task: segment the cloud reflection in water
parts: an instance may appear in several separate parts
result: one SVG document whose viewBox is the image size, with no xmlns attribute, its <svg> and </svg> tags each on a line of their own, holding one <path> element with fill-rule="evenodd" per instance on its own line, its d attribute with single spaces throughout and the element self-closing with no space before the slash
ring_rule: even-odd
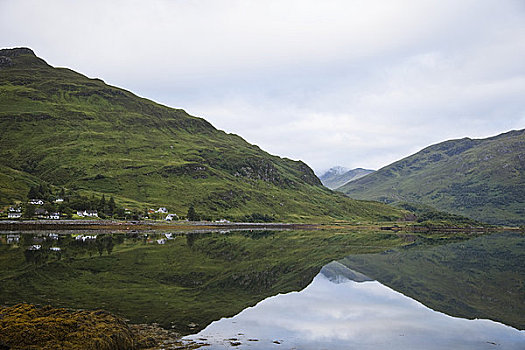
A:
<svg viewBox="0 0 525 350">
<path fill-rule="evenodd" d="M 422 304 L 375 281 L 355 282 L 339 275 L 324 276 L 321 272 L 306 289 L 301 291 L 278 295 L 265 299 L 255 306 L 244 310 L 232 318 L 224 318 L 213 323 L 196 335 L 190 336 L 185 339 L 206 338 L 212 349 L 221 349 L 230 344 L 228 339 L 235 338 L 241 343 L 236 349 L 267 349 L 271 348 L 288 349 L 294 348 L 301 349 L 379 349 L 525 349 L 525 332 L 490 320 L 470 320 L 452 317 L 429 309 Z"/>
</svg>

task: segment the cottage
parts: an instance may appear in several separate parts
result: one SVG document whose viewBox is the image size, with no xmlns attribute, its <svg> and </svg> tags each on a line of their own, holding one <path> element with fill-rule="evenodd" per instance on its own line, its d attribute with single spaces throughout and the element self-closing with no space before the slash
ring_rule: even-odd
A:
<svg viewBox="0 0 525 350">
<path fill-rule="evenodd" d="M 57 213 L 53 213 L 49 215 L 49 219 L 55 220 L 59 220 L 60 218 L 60 213 L 56 212 Z"/>
<path fill-rule="evenodd" d="M 169 240 L 174 238 L 172 233 L 166 233 L 164 234 L 166 238 L 167 239 Z"/>
<path fill-rule="evenodd" d="M 80 240 L 84 242 L 87 240 L 96 240 L 97 236 L 95 235 L 79 235 L 74 237 L 77 241 L 81 241 Z"/>
<path fill-rule="evenodd" d="M 84 216 L 93 217 L 98 217 L 98 212 L 95 210 L 87 210 L 84 212 Z"/>
<path fill-rule="evenodd" d="M 9 212 L 15 212 L 19 213 L 23 210 L 19 207 L 10 207 L 9 210 Z"/>
<path fill-rule="evenodd" d="M 31 204 L 36 205 L 43 205 L 44 203 L 44 201 L 40 199 L 32 199 L 28 202 Z"/>
<path fill-rule="evenodd" d="M 54 240 L 58 240 L 59 237 L 58 234 L 54 233 L 50 233 L 49 235 L 48 233 L 48 238 Z"/>
<path fill-rule="evenodd" d="M 20 235 L 9 235 L 8 233 L 7 238 L 7 244 L 11 244 L 18 243 L 20 239 Z"/>
<path fill-rule="evenodd" d="M 168 214 L 165 219 L 167 221 L 178 220 L 178 216 L 175 214 Z"/>
<path fill-rule="evenodd" d="M 64 202 L 64 199 L 62 198 L 58 198 L 53 201 L 56 203 L 60 203 Z"/>
<path fill-rule="evenodd" d="M 88 210 L 80 211 L 82 210 L 78 211 L 77 210 L 77 215 L 81 217 L 98 217 L 98 212 L 95 210 Z"/>
<path fill-rule="evenodd" d="M 163 207 L 160 207 L 157 211 L 157 213 L 162 213 L 167 214 L 168 212 L 167 208 Z"/>
<path fill-rule="evenodd" d="M 49 250 L 54 251 L 61 251 L 61 248 L 59 247 L 50 247 Z"/>
<path fill-rule="evenodd" d="M 23 215 L 19 212 L 9 212 L 8 214 L 8 218 L 11 219 L 17 219 L 21 217 Z"/>
<path fill-rule="evenodd" d="M 34 251 L 39 250 L 41 249 L 41 245 L 33 245 L 29 247 L 28 246 L 27 250 Z"/>
<path fill-rule="evenodd" d="M 166 243 L 166 239 L 159 239 L 155 242 L 157 242 L 157 244 L 161 244 L 162 245 Z"/>
<path fill-rule="evenodd" d="M 48 211 L 42 208 L 38 208 L 34 210 L 36 211 L 34 212 L 36 216 L 40 218 L 44 218 L 48 215 Z"/>
</svg>

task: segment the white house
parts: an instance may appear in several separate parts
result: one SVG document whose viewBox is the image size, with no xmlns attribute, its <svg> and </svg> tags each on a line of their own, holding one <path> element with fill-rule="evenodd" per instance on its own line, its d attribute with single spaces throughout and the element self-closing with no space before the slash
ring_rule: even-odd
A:
<svg viewBox="0 0 525 350">
<path fill-rule="evenodd" d="M 55 220 L 59 220 L 60 218 L 60 213 L 56 212 L 57 213 L 52 213 L 49 215 L 49 219 Z"/>
<path fill-rule="evenodd" d="M 54 233 L 50 233 L 49 235 L 48 233 L 48 238 L 54 240 L 58 240 L 59 237 L 58 234 Z"/>
<path fill-rule="evenodd" d="M 28 202 L 31 204 L 36 205 L 43 205 L 44 203 L 44 201 L 40 199 L 32 199 Z"/>
<path fill-rule="evenodd" d="M 77 215 L 81 217 L 98 217 L 98 212 L 95 210 L 85 210 L 83 211 L 77 211 Z"/>
<path fill-rule="evenodd" d="M 53 201 L 56 203 L 60 203 L 64 202 L 64 199 L 62 198 L 58 198 Z"/>
<path fill-rule="evenodd" d="M 167 214 L 168 212 L 167 208 L 163 207 L 161 207 L 155 212 L 160 213 L 162 213 Z"/>
<path fill-rule="evenodd" d="M 8 214 L 8 218 L 11 219 L 17 219 L 21 217 L 23 215 L 19 212 L 9 212 Z"/>
<path fill-rule="evenodd" d="M 7 244 L 18 243 L 20 239 L 20 235 L 7 235 Z"/>
<path fill-rule="evenodd" d="M 175 214 L 168 214 L 165 219 L 167 221 L 178 220 L 178 216 Z"/>
<path fill-rule="evenodd" d="M 28 246 L 28 250 L 39 250 L 41 249 L 41 245 L 33 245 L 29 247 Z"/>
<path fill-rule="evenodd" d="M 54 251 L 61 251 L 61 248 L 59 247 L 50 247 L 49 250 Z"/>
<path fill-rule="evenodd" d="M 161 244 L 162 245 L 166 243 L 166 239 L 159 239 L 155 242 L 157 242 L 157 244 Z"/>
<path fill-rule="evenodd" d="M 74 238 L 77 240 L 82 240 L 84 243 L 87 240 L 96 240 L 97 236 L 95 235 L 79 235 Z"/>
</svg>

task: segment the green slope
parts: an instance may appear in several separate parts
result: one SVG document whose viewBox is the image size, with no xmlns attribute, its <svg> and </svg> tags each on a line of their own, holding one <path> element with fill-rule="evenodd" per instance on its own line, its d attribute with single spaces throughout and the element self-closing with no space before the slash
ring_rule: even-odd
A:
<svg viewBox="0 0 525 350">
<path fill-rule="evenodd" d="M 389 203 L 396 202 L 411 202 L 430 205 L 441 210 L 470 217 L 487 223 L 521 225 L 525 224 L 525 129 L 506 133 L 486 139 L 469 139 L 451 140 L 430 146 L 415 154 L 385 167 L 374 173 L 340 187 L 337 189 L 353 198 L 376 200 Z"/>
<path fill-rule="evenodd" d="M 234 218 L 253 213 L 271 215 L 277 220 L 295 221 L 344 219 L 349 220 L 387 220 L 401 218 L 404 212 L 378 203 L 353 201 L 324 188 L 311 169 L 305 163 L 273 156 L 246 142 L 241 137 L 218 130 L 203 119 L 190 116 L 183 110 L 170 108 L 136 96 L 128 91 L 107 85 L 99 79 L 90 79 L 69 69 L 51 67 L 29 49 L 0 49 L 0 179 L 1 183 L 0 204 L 6 205 L 15 200 L 24 200 L 30 185 L 43 181 L 53 185 L 81 192 L 111 195 L 126 205 L 138 208 L 156 205 L 166 206 L 173 212 L 185 214 L 191 204 L 201 213 L 213 218 L 226 217 Z"/>
</svg>

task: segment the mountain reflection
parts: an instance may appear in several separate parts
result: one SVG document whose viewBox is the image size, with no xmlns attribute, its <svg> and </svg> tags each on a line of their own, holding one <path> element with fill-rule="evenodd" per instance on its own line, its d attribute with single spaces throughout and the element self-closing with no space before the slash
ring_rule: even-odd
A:
<svg viewBox="0 0 525 350">
<path fill-rule="evenodd" d="M 376 349 L 380 348 L 399 349 L 493 349 L 495 344 L 502 349 L 523 349 L 525 345 L 525 333 L 508 326 L 488 320 L 468 320 L 449 316 L 426 307 L 422 304 L 388 287 L 361 274 L 346 268 L 341 263 L 332 263 L 325 266 L 308 287 L 301 291 L 278 295 L 264 300 L 253 307 L 246 309 L 232 318 L 225 318 L 213 323 L 199 333 L 185 339 L 201 341 L 211 344 L 208 348 L 219 349 L 235 344 L 238 348 L 267 349 L 279 344 L 282 348 L 319 349 L 323 348 L 336 349 Z"/>
</svg>

